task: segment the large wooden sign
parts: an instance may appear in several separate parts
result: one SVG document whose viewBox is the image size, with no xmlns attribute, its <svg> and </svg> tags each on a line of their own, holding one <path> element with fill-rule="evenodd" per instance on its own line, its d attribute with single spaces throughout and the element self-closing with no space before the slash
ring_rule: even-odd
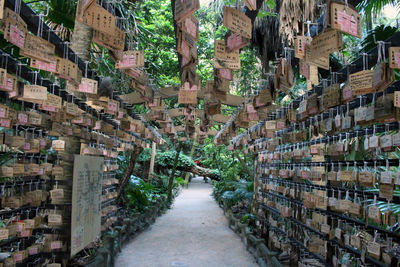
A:
<svg viewBox="0 0 400 267">
<path fill-rule="evenodd" d="M 122 60 L 117 63 L 116 66 L 117 69 L 127 69 L 131 68 L 144 67 L 144 51 L 124 51 L 123 53 Z"/>
<path fill-rule="evenodd" d="M 246 38 L 251 39 L 252 37 L 252 23 L 250 18 L 245 15 L 245 14 L 238 10 L 227 6 L 224 6 L 224 12 L 223 25 L 229 29 L 233 32 L 238 34 Z"/>
<path fill-rule="evenodd" d="M 362 21 L 361 16 L 356 9 L 350 6 L 345 4 L 346 3 L 331 2 L 330 9 L 331 27 L 340 31 L 354 36 L 360 38 L 362 37 Z"/>
<path fill-rule="evenodd" d="M 177 0 L 179 1 L 175 1 L 175 20 L 178 22 L 180 22 L 187 17 L 191 16 L 192 14 L 200 8 L 200 4 L 199 0 Z"/>
<path fill-rule="evenodd" d="M 104 159 L 100 157 L 85 156 L 79 155 L 75 155 L 73 177 L 72 200 L 71 229 L 71 257 L 83 249 L 90 243 L 94 241 L 100 235 L 101 225 L 101 205 Z"/>
<path fill-rule="evenodd" d="M 228 52 L 224 40 L 217 40 L 215 41 L 214 52 L 214 67 L 218 69 L 236 69 L 236 70 L 240 69 L 240 57 L 239 50 L 231 52 Z"/>
<path fill-rule="evenodd" d="M 318 35 L 312 39 L 310 46 L 310 51 L 309 49 L 310 54 L 306 55 L 310 58 L 314 58 L 327 57 L 332 53 L 341 50 L 343 45 L 342 42 L 342 34 L 335 30 L 330 29 Z"/>
</svg>

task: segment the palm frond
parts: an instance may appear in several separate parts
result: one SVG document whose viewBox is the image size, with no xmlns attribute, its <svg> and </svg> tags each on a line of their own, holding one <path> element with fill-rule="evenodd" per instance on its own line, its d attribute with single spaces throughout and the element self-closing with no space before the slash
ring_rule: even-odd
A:
<svg viewBox="0 0 400 267">
<path fill-rule="evenodd" d="M 380 14 L 385 6 L 388 5 L 393 5 L 393 7 L 400 7 L 400 1 L 398 0 L 363 0 L 357 7 L 359 11 L 360 11 L 367 14 Z"/>
</svg>

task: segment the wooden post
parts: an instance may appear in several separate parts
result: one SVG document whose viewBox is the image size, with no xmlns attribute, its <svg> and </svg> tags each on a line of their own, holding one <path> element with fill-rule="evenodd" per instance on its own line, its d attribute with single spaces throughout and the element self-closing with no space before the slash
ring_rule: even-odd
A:
<svg viewBox="0 0 400 267">
<path fill-rule="evenodd" d="M 154 142 L 152 142 L 152 151 L 150 165 L 148 178 L 149 182 L 152 178 L 153 172 L 154 172 L 154 168 L 156 152 L 156 143 Z"/>
<path fill-rule="evenodd" d="M 180 142 L 179 142 L 176 155 L 175 158 L 173 168 L 169 179 L 168 190 L 168 203 L 171 203 L 172 199 L 172 192 L 173 182 L 178 161 L 182 147 Z"/>
</svg>

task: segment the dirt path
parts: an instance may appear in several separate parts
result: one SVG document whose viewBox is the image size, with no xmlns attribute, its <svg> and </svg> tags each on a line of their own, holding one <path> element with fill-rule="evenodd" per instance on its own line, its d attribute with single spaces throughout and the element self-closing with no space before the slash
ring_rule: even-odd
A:
<svg viewBox="0 0 400 267">
<path fill-rule="evenodd" d="M 202 178 L 192 179 L 188 189 L 184 189 L 175 201 L 174 207 L 158 219 L 156 223 L 125 246 L 117 259 L 115 266 L 120 267 L 130 266 L 141 267 L 161 267 L 178 266 L 201 267 L 249 267 L 258 266 L 253 258 L 247 251 L 240 239 L 228 226 L 227 220 L 211 195 L 212 189 L 211 184 L 205 184 Z"/>
</svg>

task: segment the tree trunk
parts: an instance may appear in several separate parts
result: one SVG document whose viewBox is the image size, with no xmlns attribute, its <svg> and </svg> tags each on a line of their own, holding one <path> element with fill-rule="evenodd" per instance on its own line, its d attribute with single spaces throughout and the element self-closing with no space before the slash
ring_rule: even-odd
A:
<svg viewBox="0 0 400 267">
<path fill-rule="evenodd" d="M 197 134 L 196 132 L 195 138 L 194 138 L 190 153 L 190 157 L 192 158 L 194 153 L 195 148 L 195 144 L 197 136 Z M 188 185 L 189 181 L 189 174 L 190 176 L 189 172 L 186 172 L 185 179 L 186 185 Z"/>
<path fill-rule="evenodd" d="M 130 161 L 129 162 L 119 186 L 117 200 L 118 202 L 125 188 L 129 181 L 130 177 L 132 174 L 133 173 L 136 162 L 136 160 L 140 153 L 142 152 L 143 148 L 137 145 L 131 153 Z"/>
<path fill-rule="evenodd" d="M 82 0 L 79 0 L 77 6 L 75 22 L 74 30 L 72 40 L 71 48 L 74 52 L 78 54 L 79 57 L 86 61 L 90 61 L 91 57 L 90 56 L 90 51 L 93 35 L 93 30 L 89 27 L 78 21 L 78 19 L 82 12 L 83 12 L 81 6 Z"/>
<path fill-rule="evenodd" d="M 196 175 L 201 176 L 205 176 L 213 180 L 219 181 L 220 180 L 220 176 L 214 172 L 213 173 L 211 169 L 201 167 L 197 165 L 194 165 L 194 166 L 190 168 L 186 168 L 182 166 L 178 166 L 177 169 L 178 170 L 183 171 L 190 172 Z"/>
<path fill-rule="evenodd" d="M 173 168 L 169 179 L 168 190 L 168 202 L 171 203 L 172 199 L 172 192 L 173 182 L 175 174 L 175 173 L 177 166 L 179 157 L 182 147 L 180 143 L 179 142 L 177 152 L 175 157 L 174 162 Z"/>
<path fill-rule="evenodd" d="M 156 152 L 156 143 L 154 142 L 152 142 L 152 151 L 150 165 L 148 180 L 150 181 L 152 178 L 153 173 L 154 171 L 154 167 Z"/>
<path fill-rule="evenodd" d="M 254 180 L 254 177 L 252 173 L 248 167 L 245 161 L 238 155 L 236 151 L 235 150 L 234 154 L 241 164 L 244 169 L 245 169 L 251 180 Z"/>
</svg>

